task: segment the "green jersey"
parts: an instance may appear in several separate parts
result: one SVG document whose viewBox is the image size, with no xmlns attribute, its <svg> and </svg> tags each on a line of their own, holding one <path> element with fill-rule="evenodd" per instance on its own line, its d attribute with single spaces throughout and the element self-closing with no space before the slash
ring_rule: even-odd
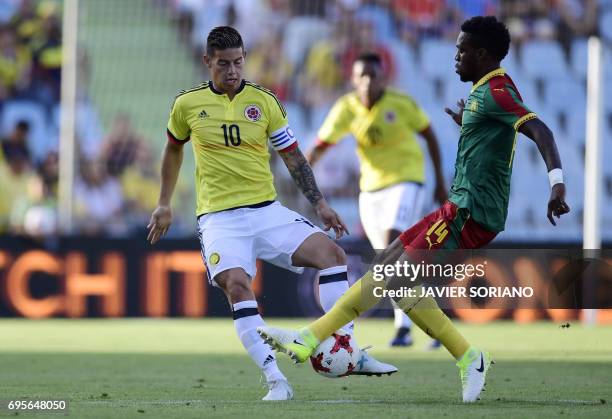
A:
<svg viewBox="0 0 612 419">
<path fill-rule="evenodd" d="M 523 103 L 519 92 L 511 79 L 501 67 L 486 75 L 473 86 L 464 109 L 455 168 L 455 174 L 449 198 L 454 203 L 460 208 L 468 209 L 473 220 L 489 231 L 498 232 L 503 231 L 506 218 L 510 191 L 510 183 L 517 131 L 524 122 L 536 118 L 536 114 L 530 111 Z"/>
</svg>

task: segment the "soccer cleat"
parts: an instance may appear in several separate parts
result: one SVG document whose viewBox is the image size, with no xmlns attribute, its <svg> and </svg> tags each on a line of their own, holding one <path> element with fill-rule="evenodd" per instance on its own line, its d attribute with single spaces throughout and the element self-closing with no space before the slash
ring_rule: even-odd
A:
<svg viewBox="0 0 612 419">
<path fill-rule="evenodd" d="M 281 380 L 272 381 L 267 383 L 269 390 L 266 396 L 261 399 L 264 401 L 276 401 L 291 400 L 293 397 L 293 390 L 287 380 Z"/>
<path fill-rule="evenodd" d="M 360 349 L 359 358 L 354 370 L 347 375 L 357 375 L 374 376 L 372 375 L 380 376 L 384 374 L 390 375 L 398 371 L 398 370 L 395 366 L 378 361 L 374 357 L 367 353 L 366 349 L 371 347 Z"/>
<path fill-rule="evenodd" d="M 412 335 L 411 337 L 410 329 L 405 327 L 401 327 L 397 329 L 396 335 L 390 343 L 390 347 L 407 347 L 412 346 L 413 342 Z"/>
<path fill-rule="evenodd" d="M 464 403 L 472 403 L 480 399 L 480 394 L 484 389 L 486 381 L 486 375 L 490 367 L 493 362 L 489 353 L 470 347 L 456 365 L 460 368 L 460 376 L 462 384 L 462 394 Z"/>
<path fill-rule="evenodd" d="M 306 328 L 299 331 L 283 329 L 266 326 L 261 326 L 256 328 L 258 333 L 267 344 L 277 351 L 286 353 L 295 363 L 301 363 L 307 361 L 319 342 L 310 333 Z"/>
</svg>

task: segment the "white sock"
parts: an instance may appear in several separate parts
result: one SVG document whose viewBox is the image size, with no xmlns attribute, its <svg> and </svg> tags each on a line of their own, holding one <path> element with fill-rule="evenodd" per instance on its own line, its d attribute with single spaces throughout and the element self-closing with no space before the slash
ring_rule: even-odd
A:
<svg viewBox="0 0 612 419">
<path fill-rule="evenodd" d="M 255 363 L 263 372 L 268 382 L 286 378 L 278 368 L 273 350 L 267 345 L 257 333 L 255 328 L 266 325 L 257 309 L 257 302 L 253 300 L 238 302 L 233 305 L 233 314 L 234 324 L 237 334 L 248 353 Z"/>
<path fill-rule="evenodd" d="M 325 269 L 319 272 L 319 301 L 321 306 L 325 312 L 329 311 L 340 297 L 348 290 L 349 286 L 346 265 L 342 265 Z M 353 335 L 354 323 L 352 320 L 351 322 L 341 328 Z"/>
<path fill-rule="evenodd" d="M 410 329 L 412 326 L 412 322 L 408 316 L 403 310 L 398 308 L 394 308 L 394 324 L 396 329 L 402 328 L 406 328 Z"/>
</svg>

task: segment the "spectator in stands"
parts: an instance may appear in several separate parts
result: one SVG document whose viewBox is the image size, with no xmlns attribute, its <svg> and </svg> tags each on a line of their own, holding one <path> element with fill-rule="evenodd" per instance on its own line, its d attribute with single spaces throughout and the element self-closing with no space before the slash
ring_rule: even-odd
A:
<svg viewBox="0 0 612 419">
<path fill-rule="evenodd" d="M 556 19 L 558 39 L 566 51 L 569 51 L 572 40 L 576 37 L 587 37 L 595 34 L 597 31 L 598 7 L 597 0 L 556 0 Z"/>
<path fill-rule="evenodd" d="M 375 34 L 375 30 L 371 22 L 366 21 L 361 22 L 356 22 L 353 27 L 353 32 L 346 49 L 343 52 L 341 58 L 344 80 L 350 80 L 353 64 L 359 55 L 368 52 L 375 53 L 381 57 L 382 61 L 382 66 L 384 77 L 388 80 L 393 80 L 395 73 L 395 64 L 393 55 L 385 44 L 378 41 Z"/>
<path fill-rule="evenodd" d="M 346 21 L 342 21 L 334 28 L 334 33 L 330 38 L 319 41 L 312 45 L 305 60 L 299 80 L 299 100 L 304 105 L 308 116 L 310 109 L 331 103 L 342 89 L 343 83 L 343 70 L 341 66 L 341 56 L 349 41 L 349 29 Z"/>
<path fill-rule="evenodd" d="M 37 82 L 36 91 L 38 95 L 37 99 L 47 106 L 50 107 L 59 102 L 61 81 L 62 50 L 61 33 L 61 27 L 59 19 L 56 15 L 49 15 L 44 19 L 43 26 L 43 33 L 41 37 L 33 41 L 34 57 L 34 75 Z"/>
<path fill-rule="evenodd" d="M 375 30 L 375 35 L 378 40 L 383 42 L 393 39 L 395 36 L 395 31 L 394 22 L 391 13 L 391 0 L 364 0 L 358 9 L 355 14 L 355 19 L 358 24 L 362 22 L 369 22 Z"/>
<path fill-rule="evenodd" d="M 57 152 L 49 152 L 46 156 L 38 168 L 38 172 L 42 182 L 44 199 L 48 200 L 57 201 L 59 173 L 59 157 Z"/>
<path fill-rule="evenodd" d="M 28 147 L 29 122 L 22 120 L 18 121 L 12 132 L 7 137 L 2 139 L 1 144 L 1 148 L 2 154 L 6 160 L 10 160 L 13 156 L 18 154 L 25 156 L 27 163 L 31 165 L 31 154 Z"/>
<path fill-rule="evenodd" d="M 24 211 L 26 210 L 30 203 L 35 202 L 40 199 L 40 180 L 30 166 L 26 152 L 21 148 L 13 148 L 10 154 L 4 156 L 4 161 L 0 161 L 0 233 L 9 231 L 19 233 L 21 229 Z"/>
<path fill-rule="evenodd" d="M 59 172 L 59 160 L 57 152 L 50 152 L 45 157 L 37 170 L 38 174 L 38 179 L 33 185 L 32 189 L 34 198 L 25 204 L 19 212 L 20 228 L 20 232 L 36 239 L 48 238 L 56 235 L 58 231 L 57 208 L 57 192 Z"/>
<path fill-rule="evenodd" d="M 0 2 L 0 26 L 9 23 L 12 18 L 17 12 L 21 3 L 21 0 L 4 0 Z"/>
<path fill-rule="evenodd" d="M 528 2 L 521 0 L 507 0 L 501 3 L 501 19 L 507 24 L 512 40 L 513 45 L 519 49 L 524 42 L 531 39 L 553 39 L 556 35 L 556 29 L 550 13 L 550 4 L 548 1 L 536 2 Z"/>
<path fill-rule="evenodd" d="M 138 148 L 135 163 L 126 168 L 121 176 L 120 181 L 126 206 L 126 210 L 130 225 L 135 229 L 143 229 L 149 219 L 151 213 L 157 205 L 157 197 L 159 189 L 159 171 L 158 166 L 155 161 L 155 155 L 147 144 L 143 144 Z M 176 191 L 182 196 L 181 187 Z"/>
<path fill-rule="evenodd" d="M 110 134 L 104 139 L 102 147 L 102 159 L 105 163 L 106 167 L 106 172 L 113 177 L 120 177 L 127 167 L 135 163 L 139 149 L 143 148 L 145 142 L 141 135 L 136 132 L 132 125 L 130 117 L 127 113 L 118 113 L 115 118 Z"/>
<path fill-rule="evenodd" d="M 459 12 L 459 16 L 457 18 L 459 23 L 474 16 L 495 16 L 498 14 L 500 5 L 500 0 L 448 0 L 448 6 Z"/>
<path fill-rule="evenodd" d="M 246 74 L 254 81 L 272 90 L 281 101 L 287 100 L 290 86 L 290 79 L 293 69 L 291 64 L 283 54 L 283 49 L 278 47 L 282 42 L 282 38 L 280 33 L 268 32 L 267 34 L 254 49 L 250 51 L 248 59 L 246 62 Z"/>
<path fill-rule="evenodd" d="M 21 43 L 28 44 L 37 36 L 41 33 L 42 29 L 41 17 L 37 13 L 35 7 L 35 2 L 32 0 L 21 0 L 21 4 L 16 14 L 10 19 L 9 26 L 12 30 L 19 38 Z"/>
<path fill-rule="evenodd" d="M 456 23 L 452 17 L 451 9 L 446 7 L 446 0 L 392 0 L 392 9 L 398 21 L 398 25 L 405 40 L 411 39 L 417 41 L 425 37 L 451 37 L 450 33 L 456 30 Z"/>
<path fill-rule="evenodd" d="M 76 225 L 81 233 L 88 235 L 98 235 L 107 233 L 113 235 L 124 233 L 126 229 L 124 218 L 121 216 L 124 206 L 121 187 L 117 179 L 108 176 L 103 160 L 80 161 L 80 176 L 76 182 L 74 192 L 74 214 Z"/>
<path fill-rule="evenodd" d="M 32 58 L 30 50 L 25 46 L 18 43 L 15 35 L 11 29 L 5 27 L 0 29 L 0 101 L 5 100 L 25 94 L 30 87 L 31 73 L 31 62 Z"/>
</svg>

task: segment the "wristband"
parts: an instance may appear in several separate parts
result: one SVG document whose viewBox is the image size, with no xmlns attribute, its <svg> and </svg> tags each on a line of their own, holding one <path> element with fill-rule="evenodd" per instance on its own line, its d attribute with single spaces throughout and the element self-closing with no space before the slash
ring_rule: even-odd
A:
<svg viewBox="0 0 612 419">
<path fill-rule="evenodd" d="M 564 183 L 563 178 L 563 173 L 561 168 L 555 168 L 548 172 L 549 180 L 551 188 L 556 184 L 563 183 Z"/>
</svg>

